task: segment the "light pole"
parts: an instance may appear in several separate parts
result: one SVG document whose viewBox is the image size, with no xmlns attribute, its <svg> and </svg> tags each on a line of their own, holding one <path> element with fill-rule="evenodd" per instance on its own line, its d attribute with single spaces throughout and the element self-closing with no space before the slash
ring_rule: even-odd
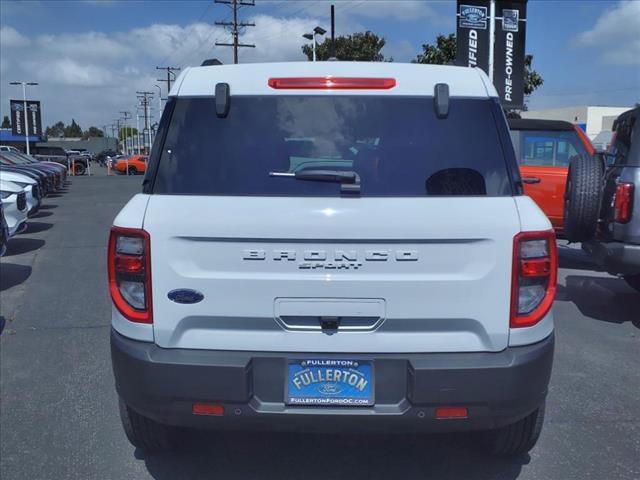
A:
<svg viewBox="0 0 640 480">
<path fill-rule="evenodd" d="M 312 51 L 313 53 L 312 58 L 315 63 L 316 59 L 316 35 L 324 35 L 326 32 L 326 30 L 319 26 L 316 26 L 313 31 L 312 33 L 308 33 L 304 34 L 303 35 L 304 38 L 309 40 L 312 41 Z"/>
<path fill-rule="evenodd" d="M 36 82 L 10 82 L 10 85 L 22 85 L 23 95 L 23 101 L 24 109 L 23 113 L 25 120 L 25 134 L 26 154 L 30 156 L 29 136 L 28 115 L 27 111 L 26 90 L 26 85 L 34 86 L 39 84 Z"/>
<path fill-rule="evenodd" d="M 141 150 L 140 145 L 139 123 L 139 114 L 136 110 L 136 138 L 137 154 L 140 154 Z"/>
<path fill-rule="evenodd" d="M 132 118 L 131 113 L 127 111 L 123 111 L 119 112 L 122 113 L 124 117 L 125 126 L 124 124 L 125 132 L 125 146 L 126 154 L 129 155 L 129 149 L 127 141 L 129 137 L 130 129 L 129 131 L 128 120 Z"/>
<path fill-rule="evenodd" d="M 161 87 L 158 85 L 154 85 L 158 90 L 158 113 L 159 117 L 163 116 L 162 115 L 162 104 L 161 91 Z"/>
</svg>

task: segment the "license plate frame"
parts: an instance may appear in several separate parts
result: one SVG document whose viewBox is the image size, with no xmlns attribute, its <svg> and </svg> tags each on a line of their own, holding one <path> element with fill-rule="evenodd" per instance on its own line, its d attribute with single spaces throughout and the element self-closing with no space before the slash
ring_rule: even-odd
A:
<svg viewBox="0 0 640 480">
<path fill-rule="evenodd" d="M 287 360 L 285 371 L 285 404 L 289 406 L 338 407 L 370 407 L 375 405 L 375 370 L 373 360 L 365 359 L 296 358 Z"/>
</svg>

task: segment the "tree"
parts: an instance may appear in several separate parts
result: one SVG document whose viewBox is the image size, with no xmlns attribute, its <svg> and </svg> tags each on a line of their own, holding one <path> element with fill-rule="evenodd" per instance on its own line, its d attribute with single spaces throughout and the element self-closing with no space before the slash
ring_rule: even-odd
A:
<svg viewBox="0 0 640 480">
<path fill-rule="evenodd" d="M 533 54 L 526 54 L 525 57 L 525 69 L 524 92 L 526 96 L 531 95 L 534 91 L 544 83 L 542 76 L 536 71 L 532 69 Z"/>
<path fill-rule="evenodd" d="M 11 128 L 11 123 L 9 117 L 5 115 L 4 117 L 1 125 L 0 128 L 6 129 Z"/>
<path fill-rule="evenodd" d="M 384 55 L 380 52 L 386 43 L 385 39 L 370 31 L 364 32 L 357 32 L 350 35 L 336 37 L 335 55 L 338 60 L 347 61 L 374 61 L 378 62 L 387 61 L 392 61 L 392 59 L 385 59 Z M 322 61 L 327 60 L 331 57 L 332 51 L 330 38 L 326 38 L 324 41 L 316 46 L 316 59 Z M 309 61 L 313 59 L 313 50 L 311 45 L 306 44 L 302 46 L 302 52 L 306 55 Z"/>
<path fill-rule="evenodd" d="M 119 131 L 119 135 L 118 136 L 120 141 L 124 141 L 124 139 L 130 137 L 134 137 L 137 133 L 138 135 L 138 130 L 134 127 L 121 127 Z"/>
<path fill-rule="evenodd" d="M 104 132 L 100 129 L 94 126 L 91 126 L 90 128 L 83 133 L 82 138 L 86 140 L 86 139 L 94 137 L 104 137 Z"/>
<path fill-rule="evenodd" d="M 423 52 L 417 55 L 415 59 L 411 63 L 440 64 L 449 64 L 455 61 L 457 49 L 455 34 L 449 34 L 448 36 L 438 35 L 436 39 L 435 45 L 427 44 L 422 45 Z M 531 95 L 536 89 L 542 85 L 544 81 L 541 75 L 536 71 L 532 69 L 533 55 L 527 54 L 525 57 L 525 63 L 524 94 L 527 96 Z"/>
<path fill-rule="evenodd" d="M 82 129 L 75 121 L 75 119 L 72 119 L 72 123 L 65 128 L 64 131 L 64 136 L 66 137 L 75 138 L 82 137 L 83 134 Z"/>
<path fill-rule="evenodd" d="M 437 37 L 435 46 L 430 44 L 422 44 L 423 53 L 417 55 L 415 60 L 411 63 L 434 64 L 446 65 L 455 61 L 457 48 L 456 43 L 456 38 L 455 34 L 450 34 L 446 37 L 440 33 Z"/>
<path fill-rule="evenodd" d="M 63 122 L 59 121 L 53 125 L 46 128 L 45 133 L 46 136 L 55 138 L 58 137 L 64 137 L 65 135 L 65 126 Z"/>
</svg>

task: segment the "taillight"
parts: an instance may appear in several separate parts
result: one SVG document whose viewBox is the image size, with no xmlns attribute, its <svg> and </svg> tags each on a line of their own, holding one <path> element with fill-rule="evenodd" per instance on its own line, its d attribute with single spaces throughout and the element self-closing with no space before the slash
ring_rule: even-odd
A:
<svg viewBox="0 0 640 480">
<path fill-rule="evenodd" d="M 623 183 L 617 183 L 614 204 L 614 220 L 619 223 L 628 223 L 631 218 L 633 202 L 634 186 L 632 183 Z"/>
<path fill-rule="evenodd" d="M 108 249 L 108 273 L 110 294 L 115 306 L 124 317 L 133 322 L 146 323 L 152 323 L 151 273 L 150 256 L 150 235 L 142 229 L 134 229 L 118 227 L 112 227 L 110 234 Z"/>
<path fill-rule="evenodd" d="M 523 232 L 514 237 L 510 326 L 513 328 L 533 326 L 544 317 L 550 309 L 555 297 L 557 280 L 557 250 L 555 234 L 551 231 Z"/>
<path fill-rule="evenodd" d="M 271 88 L 278 89 L 390 89 L 396 86 L 396 80 L 392 78 L 349 77 L 336 77 L 329 76 L 325 77 L 300 77 L 268 78 L 268 84 Z"/>
</svg>

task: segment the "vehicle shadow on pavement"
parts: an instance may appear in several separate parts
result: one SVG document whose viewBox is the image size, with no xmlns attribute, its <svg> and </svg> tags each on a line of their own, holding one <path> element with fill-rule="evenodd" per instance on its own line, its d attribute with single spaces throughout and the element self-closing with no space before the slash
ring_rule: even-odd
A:
<svg viewBox="0 0 640 480">
<path fill-rule="evenodd" d="M 15 255 L 26 253 L 36 250 L 42 247 L 46 243 L 44 240 L 38 239 L 15 237 L 8 243 L 6 252 L 4 257 L 9 257 Z M 3 270 L 3 276 L 6 274 Z"/>
<path fill-rule="evenodd" d="M 27 225 L 27 229 L 22 233 L 29 234 L 37 233 L 51 229 L 53 227 L 53 223 L 41 222 L 37 222 L 29 221 Z"/>
<path fill-rule="evenodd" d="M 223 433 L 195 432 L 186 436 L 180 450 L 171 454 L 144 454 L 136 449 L 136 458 L 143 458 L 150 474 L 157 480 L 165 480 L 179 478 L 288 479 L 322 480 L 347 478 L 351 480 L 366 479 L 459 479 L 472 480 L 477 479 L 512 480 L 518 477 L 523 465 L 529 463 L 530 457 L 526 455 L 517 459 L 502 459 L 486 455 L 464 434 L 445 434 L 424 436 L 406 435 L 334 435 L 243 432 Z"/>
<path fill-rule="evenodd" d="M 568 301 L 574 303 L 583 315 L 587 317 L 607 322 L 620 324 L 631 321 L 635 327 L 640 328 L 640 294 L 627 285 L 623 279 L 612 277 L 569 275 L 566 279 L 566 286 L 558 285 L 556 301 Z"/>
<path fill-rule="evenodd" d="M 53 212 L 47 211 L 41 211 L 31 217 L 30 218 L 34 219 L 47 217 L 53 215 Z"/>
<path fill-rule="evenodd" d="M 584 251 L 574 248 L 559 246 L 558 250 L 559 262 L 559 267 L 566 269 L 597 271 L 604 271 L 592 261 Z"/>
<path fill-rule="evenodd" d="M 29 266 L 2 262 L 0 268 L 2 272 L 0 276 L 0 291 L 5 291 L 12 287 L 20 284 L 27 280 L 31 274 L 32 268 Z"/>
</svg>

